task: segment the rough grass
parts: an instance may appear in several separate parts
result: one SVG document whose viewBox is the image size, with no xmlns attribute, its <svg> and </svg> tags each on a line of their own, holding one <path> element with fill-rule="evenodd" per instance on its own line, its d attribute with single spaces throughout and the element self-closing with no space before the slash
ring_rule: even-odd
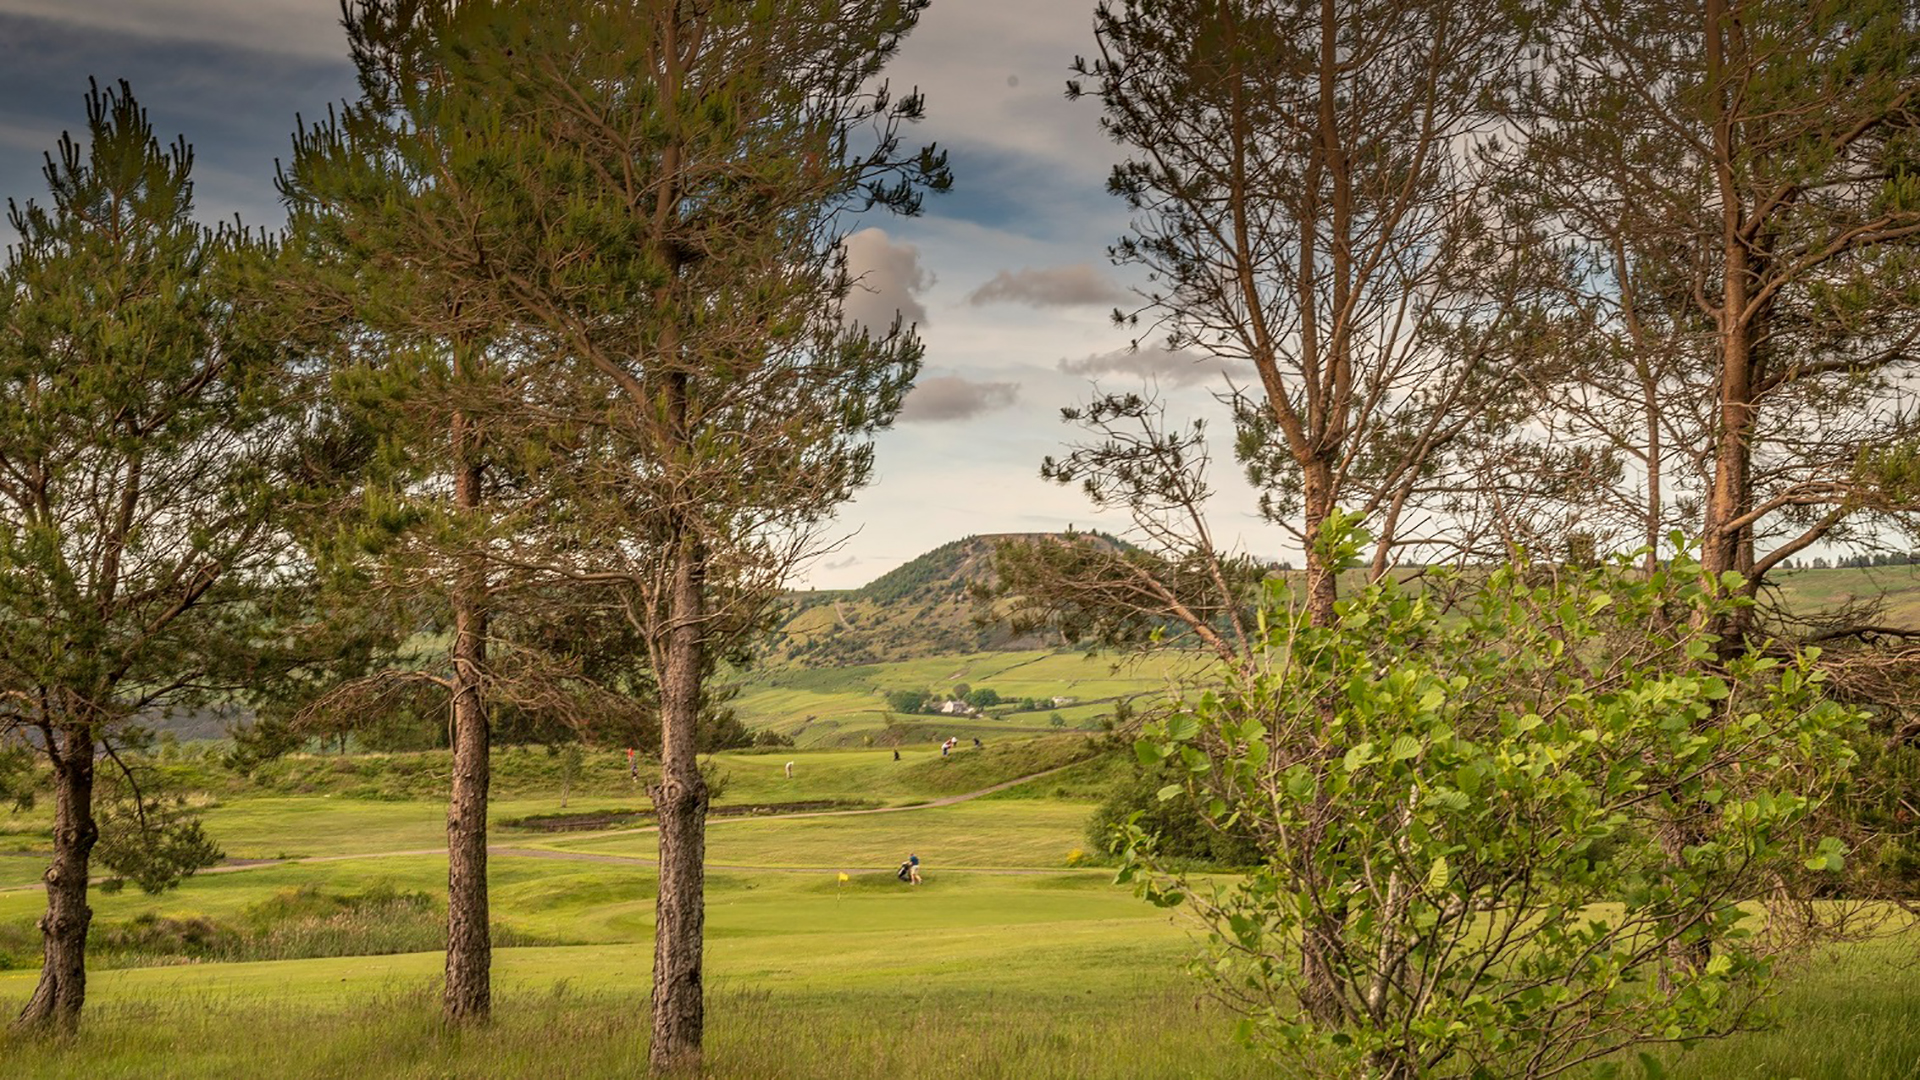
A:
<svg viewBox="0 0 1920 1080">
<path fill-rule="evenodd" d="M 1920 627 L 1920 566 L 1907 565 L 1886 567 L 1794 570 L 1772 575 L 1781 603 L 1792 612 L 1811 612 L 1832 610 L 1860 601 L 1873 601 L 1883 605 L 1884 610 L 1878 621 L 1893 626 Z"/>
<path fill-rule="evenodd" d="M 480 1077 L 627 1078 L 644 1072 L 647 1027 L 644 998 L 565 986 L 499 997 L 494 1025 L 461 1033 L 442 1028 L 431 990 L 385 991 L 357 1005 L 318 1011 L 266 1004 L 210 1009 L 178 999 L 119 1004 L 96 1010 L 83 1034 L 69 1046 L 0 1041 L 10 1077 L 336 1077 L 455 1078 Z M 1257 1077 L 1269 1074 L 1257 1061 L 1225 1041 L 1226 1019 L 1176 988 L 1161 986 L 1097 997 L 1087 993 L 1041 997 L 945 993 L 777 994 L 740 987 L 710 994 L 706 1077 L 781 1080 L 808 1078 L 990 1077 L 1091 1078 Z"/>
<path fill-rule="evenodd" d="M 1721 1041 L 1700 1044 L 1688 1051 L 1659 1054 L 1672 1080 L 1913 1080 L 1920 1077 L 1920 956 L 1911 937 L 1901 940 L 1837 948 L 1787 974 L 1780 996 L 1768 1005 L 1769 1028 Z"/>
<path fill-rule="evenodd" d="M 153 966 L 381 955 L 443 950 L 447 941 L 445 904 L 425 890 L 403 890 L 383 881 L 362 892 L 332 892 L 313 884 L 278 891 L 226 918 L 184 913 L 169 915 L 146 909 L 122 921 L 103 920 L 89 936 L 89 967 L 96 971 Z M 39 934 L 29 921 L 0 926 L 0 971 L 38 966 Z M 494 946 L 504 948 L 557 943 L 521 932 L 510 924 L 495 922 L 493 929 Z"/>
<path fill-rule="evenodd" d="M 830 972 L 805 983 L 788 977 L 759 987 L 719 974 L 709 994 L 707 1078 L 892 1078 L 902 1076 L 973 1078 L 1238 1078 L 1276 1075 L 1273 1068 L 1230 1042 L 1232 1018 L 1156 957 L 1095 951 L 1081 963 L 1064 963 L 1042 983 L 1017 960 L 1004 977 L 994 968 L 973 968 L 967 986 L 901 971 L 864 984 L 845 983 Z M 640 1072 L 646 1053 L 645 964 L 611 979 L 590 965 L 576 978 L 517 984 L 496 995 L 496 1023 L 481 1029 L 454 1032 L 440 1025 L 428 957 L 408 957 L 411 981 L 356 982 L 350 995 L 193 993 L 192 983 L 176 983 L 171 993 L 105 994 L 73 1042 L 32 1042 L 0 1034 L 0 1054 L 10 1077 L 504 1077 L 622 1078 Z M 1920 1057 L 1920 986 L 1910 967 L 1855 981 L 1838 965 L 1789 989 L 1776 1004 L 1777 1028 L 1662 1056 L 1666 1075 L 1681 1080 L 1802 1077 L 1806 1080 L 1909 1080 Z M 296 991 L 335 977 L 340 961 L 312 961 L 303 965 L 261 964 L 255 988 L 279 978 Z M 501 967 L 510 973 L 530 954 L 557 950 L 503 952 Z M 203 974 L 195 971 L 116 973 L 112 978 Z"/>
</svg>

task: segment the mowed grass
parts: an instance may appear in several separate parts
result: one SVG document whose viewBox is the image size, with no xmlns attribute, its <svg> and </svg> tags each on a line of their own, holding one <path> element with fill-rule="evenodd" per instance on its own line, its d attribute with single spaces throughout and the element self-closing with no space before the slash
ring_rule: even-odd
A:
<svg viewBox="0 0 1920 1080">
<path fill-rule="evenodd" d="M 911 853 L 919 854 L 929 873 L 936 868 L 1066 868 L 1071 853 L 1086 846 L 1084 831 L 1092 806 L 1078 803 L 984 800 L 951 806 L 874 815 L 827 816 L 758 820 L 717 820 L 709 823 L 707 861 L 724 866 L 800 867 L 880 869 L 896 865 Z M 652 858 L 658 847 L 655 833 L 629 830 L 615 835 L 563 839 L 540 845 L 560 850 Z"/>
<path fill-rule="evenodd" d="M 825 875 L 716 876 L 709 913 L 709 1077 L 1249 1077 L 1273 1073 L 1229 1040 L 1233 1020 L 1181 971 L 1195 947 L 1180 917 L 1154 911 L 1096 879 L 950 874 L 919 890 L 867 877 L 842 887 Z M 650 949 L 645 918 L 630 925 L 638 940 L 498 951 L 498 1024 L 481 1031 L 451 1034 L 436 1023 L 437 953 L 97 972 L 87 1025 L 74 1043 L 47 1045 L 0 1038 L 9 1076 L 186 1077 L 252 1076 L 603 1077 L 632 1074 L 644 1056 Z M 1890 1080 L 1911 1076 L 1920 1054 L 1920 980 L 1907 943 L 1888 942 L 1842 950 L 1795 974 L 1772 1010 L 1777 1028 L 1662 1056 L 1670 1076 Z M 650 892 L 642 877 L 587 868 L 560 892 L 600 887 Z M 17 1000 L 31 984 L 27 973 L 0 974 L 0 999 Z M 503 904 L 524 905 L 532 896 L 522 889 L 496 892 Z"/>
<path fill-rule="evenodd" d="M 913 804 L 963 794 L 1085 759 L 1098 751 L 1083 734 L 1000 741 L 976 749 L 969 745 L 945 758 L 933 747 L 903 748 L 898 762 L 889 750 L 724 753 L 712 756 L 725 780 L 716 806 L 750 807 L 820 801 L 869 806 Z M 226 796 L 203 811 L 207 831 L 230 860 L 328 857 L 442 849 L 445 842 L 445 804 L 430 800 L 386 801 L 331 794 L 304 796 Z M 510 844 L 550 839 L 551 834 L 501 824 L 544 815 L 647 812 L 651 807 L 641 785 L 629 785 L 625 795 L 575 794 L 563 806 L 559 793 L 493 800 L 494 843 Z M 0 837 L 0 892 L 36 885 L 45 866 L 50 808 L 45 800 L 31 812 L 0 814 L 14 829 Z M 785 776 L 786 763 L 794 763 L 793 777 Z"/>
<path fill-rule="evenodd" d="M 707 971 L 713 1007 L 710 1075 L 719 1076 L 1009 1076 L 1254 1076 L 1262 1069 L 1229 1042 L 1230 1020 L 1205 1004 L 1179 968 L 1192 946 L 1185 928 L 1093 874 L 1010 876 L 930 872 L 927 886 L 909 888 L 885 874 L 863 874 L 844 885 L 831 873 L 712 874 L 709 883 Z M 89 1022 L 76 1042 L 64 1048 L 0 1040 L 10 1076 L 338 1076 L 628 1076 L 643 1057 L 654 878 L 643 869 L 496 856 L 492 870 L 495 908 L 517 925 L 585 942 L 577 945 L 499 950 L 495 962 L 501 1022 L 484 1033 L 450 1037 L 433 1022 L 439 953 L 103 971 L 92 976 Z M 115 921 L 143 908 L 230 913 L 275 890 L 305 883 L 357 888 L 372 875 L 408 888 L 445 872 L 439 860 L 409 858 L 300 865 L 196 878 L 168 897 L 101 896 L 98 918 Z M 24 999 L 33 975 L 0 972 L 0 1001 Z"/>
</svg>

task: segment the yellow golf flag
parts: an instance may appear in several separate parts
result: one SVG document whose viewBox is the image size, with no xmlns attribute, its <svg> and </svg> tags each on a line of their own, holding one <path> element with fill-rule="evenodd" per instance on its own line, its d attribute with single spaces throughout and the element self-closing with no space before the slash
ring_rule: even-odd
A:
<svg viewBox="0 0 1920 1080">
<path fill-rule="evenodd" d="M 838 881 L 844 883 L 850 881 L 850 878 L 848 874 L 844 872 L 840 872 L 838 875 Z"/>
</svg>

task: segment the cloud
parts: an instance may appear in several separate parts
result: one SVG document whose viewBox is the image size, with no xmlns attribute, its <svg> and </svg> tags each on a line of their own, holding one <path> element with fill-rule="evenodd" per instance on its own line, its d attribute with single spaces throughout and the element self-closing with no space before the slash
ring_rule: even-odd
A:
<svg viewBox="0 0 1920 1080">
<path fill-rule="evenodd" d="M 1186 387 L 1226 377 L 1246 374 L 1245 365 L 1214 357 L 1156 347 L 1138 349 L 1126 348 L 1087 356 L 1077 360 L 1062 358 L 1057 367 L 1063 373 L 1094 378 L 1105 375 L 1131 375 L 1175 387 Z"/>
<path fill-rule="evenodd" d="M 963 420 L 1010 406 L 1017 400 L 1019 384 L 1002 382 L 977 382 L 954 376 L 941 376 L 920 380 L 904 402 L 899 418 L 902 423 L 954 421 Z"/>
<path fill-rule="evenodd" d="M 967 302 L 975 307 L 995 303 L 1017 303 L 1035 307 L 1057 307 L 1124 303 L 1129 294 L 1089 263 L 1047 269 L 1024 268 L 1018 271 L 1003 270 L 967 296 Z"/>
<path fill-rule="evenodd" d="M 238 211 L 248 225 L 272 227 L 284 218 L 273 183 L 274 161 L 288 154 L 297 113 L 310 118 L 324 114 L 327 104 L 355 91 L 354 73 L 332 5 L 301 4 L 312 18 L 279 24 L 279 34 L 303 40 L 324 33 L 332 56 L 316 56 L 259 48 L 212 32 L 196 38 L 192 12 L 240 12 L 244 0 L 197 6 L 184 0 L 104 0 L 100 4 L 0 1 L 0 35 L 6 60 L 0 63 L 0 196 L 47 201 L 46 185 L 39 173 L 43 153 L 54 149 L 63 130 L 85 138 L 84 98 L 91 75 L 105 88 L 127 78 L 163 144 L 182 134 L 195 148 L 195 215 L 205 222 L 225 221 Z M 168 23 L 179 36 L 159 40 L 145 32 L 156 10 L 180 15 Z M 291 11 L 295 0 L 261 0 L 261 11 Z M 130 13 L 126 27 L 113 23 L 116 10 Z M 11 230 L 0 222 L 0 240 L 12 240 Z"/>
<path fill-rule="evenodd" d="M 345 58 L 347 49 L 338 6 L 305 0 L 92 0 L 83 4 L 67 0 L 6 0 L 9 14 L 63 23 L 74 40 L 105 34 L 165 43 L 212 43 L 249 50 L 310 58 Z"/>
<path fill-rule="evenodd" d="M 905 322 L 925 326 L 929 321 L 926 307 L 916 298 L 934 284 L 936 278 L 921 263 L 920 249 L 911 243 L 894 243 L 883 229 L 872 227 L 853 233 L 844 240 L 849 272 L 855 281 L 845 303 L 844 314 L 847 319 L 876 329 L 885 329 L 898 314 Z"/>
</svg>

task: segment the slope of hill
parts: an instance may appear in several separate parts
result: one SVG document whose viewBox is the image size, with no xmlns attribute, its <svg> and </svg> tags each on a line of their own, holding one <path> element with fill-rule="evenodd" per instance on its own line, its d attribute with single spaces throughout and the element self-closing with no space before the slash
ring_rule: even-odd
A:
<svg viewBox="0 0 1920 1080">
<path fill-rule="evenodd" d="M 1017 635 L 976 597 L 979 590 L 994 585 L 993 555 L 995 543 L 1007 541 L 1036 542 L 1050 539 L 1054 533 L 1011 533 L 969 536 L 943 545 L 885 574 L 859 589 L 795 593 L 791 611 L 762 655 L 767 663 L 813 667 L 835 667 L 886 663 L 930 656 L 1041 649 L 1069 644 L 1039 634 Z"/>
<path fill-rule="evenodd" d="M 978 596 L 995 584 L 993 549 L 999 541 L 1040 542 L 1057 538 L 1048 532 L 974 535 L 944 544 L 856 589 L 794 593 L 788 614 L 760 655 L 772 667 L 830 668 L 892 663 L 929 657 L 1073 647 L 1047 634 L 1014 635 L 1002 617 L 1005 608 L 986 605 Z M 1920 566 L 1784 570 L 1773 574 L 1774 601 L 1795 614 L 1810 615 L 1869 602 L 1881 610 L 1877 621 L 1900 626 L 1920 626 Z"/>
</svg>

